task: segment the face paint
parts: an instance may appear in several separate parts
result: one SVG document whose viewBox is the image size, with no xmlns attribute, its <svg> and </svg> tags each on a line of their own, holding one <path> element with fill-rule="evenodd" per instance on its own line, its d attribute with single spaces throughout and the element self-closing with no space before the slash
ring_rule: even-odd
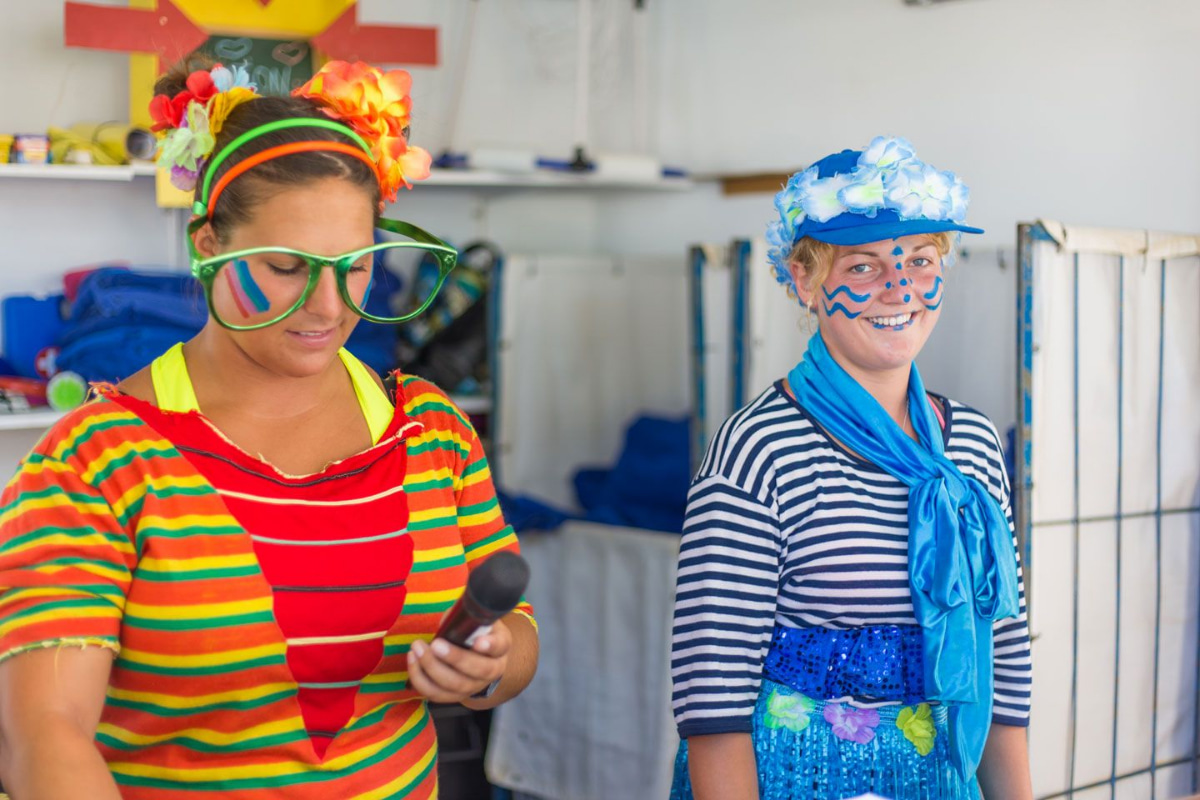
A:
<svg viewBox="0 0 1200 800">
<path fill-rule="evenodd" d="M 901 246 L 897 245 L 892 251 L 892 255 L 897 256 L 901 256 L 905 253 Z"/>
<path fill-rule="evenodd" d="M 906 304 L 907 303 L 911 301 L 911 295 L 909 294 L 905 294 L 903 300 Z"/>
<path fill-rule="evenodd" d="M 830 292 L 827 288 L 821 287 L 826 299 L 822 304 L 827 317 L 839 311 L 850 319 L 854 319 L 861 315 L 862 309 L 854 312 L 844 304 L 834 301 L 837 296 L 844 293 L 850 302 L 857 304 L 867 303 L 872 298 L 870 294 L 857 295 L 848 286 L 842 285 Z"/>
<path fill-rule="evenodd" d="M 940 275 L 936 277 L 933 287 L 930 292 L 921 294 L 925 301 L 924 305 L 930 310 L 935 310 L 940 307 L 944 298 L 944 292 L 942 292 L 943 280 Z M 936 298 L 936 302 L 929 302 Z"/>
<path fill-rule="evenodd" d="M 909 284 L 908 283 L 907 279 L 901 279 L 900 284 L 902 286 L 906 286 Z"/>
<path fill-rule="evenodd" d="M 262 313 L 270 308 L 270 303 L 251 274 L 248 262 L 243 259 L 238 259 L 233 262 L 233 269 L 223 269 L 234 302 L 242 316 L 247 318 L 256 313 Z"/>
<path fill-rule="evenodd" d="M 894 286 L 891 282 L 887 282 L 886 284 L 885 282 L 885 289 L 890 289 Z"/>
</svg>

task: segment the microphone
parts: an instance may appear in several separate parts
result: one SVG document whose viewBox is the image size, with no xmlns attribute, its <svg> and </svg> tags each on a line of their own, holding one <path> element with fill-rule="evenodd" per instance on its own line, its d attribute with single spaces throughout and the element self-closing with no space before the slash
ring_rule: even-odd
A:
<svg viewBox="0 0 1200 800">
<path fill-rule="evenodd" d="M 443 618 L 436 636 L 460 647 L 470 648 L 479 637 L 488 634 L 495 622 L 515 608 L 526 588 L 530 574 L 527 562 L 519 555 L 505 550 L 490 557 L 470 574 L 464 592 Z"/>
</svg>

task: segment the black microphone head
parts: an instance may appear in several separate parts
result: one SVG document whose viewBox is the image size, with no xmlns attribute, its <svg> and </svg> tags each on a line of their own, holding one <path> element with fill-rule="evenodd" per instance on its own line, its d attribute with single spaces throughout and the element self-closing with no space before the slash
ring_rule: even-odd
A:
<svg viewBox="0 0 1200 800">
<path fill-rule="evenodd" d="M 519 602 L 527 586 L 530 574 L 528 564 L 520 555 L 506 551 L 501 551 L 488 558 L 469 575 L 466 591 L 477 604 L 487 610 L 500 615 L 510 612 Z"/>
</svg>

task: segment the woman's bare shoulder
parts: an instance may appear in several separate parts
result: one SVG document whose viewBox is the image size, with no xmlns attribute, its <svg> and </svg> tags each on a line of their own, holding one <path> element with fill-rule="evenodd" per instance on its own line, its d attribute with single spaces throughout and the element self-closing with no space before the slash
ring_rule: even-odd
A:
<svg viewBox="0 0 1200 800">
<path fill-rule="evenodd" d="M 150 367 L 145 367 L 118 384 L 116 388 L 119 392 L 150 404 L 157 405 L 157 399 L 152 379 Z"/>
</svg>

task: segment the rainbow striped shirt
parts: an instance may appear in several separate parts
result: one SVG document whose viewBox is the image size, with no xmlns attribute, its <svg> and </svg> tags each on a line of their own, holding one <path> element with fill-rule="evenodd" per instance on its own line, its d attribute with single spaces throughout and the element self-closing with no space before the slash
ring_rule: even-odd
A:
<svg viewBox="0 0 1200 800">
<path fill-rule="evenodd" d="M 331 481 L 275 476 L 279 492 L 251 484 L 243 488 L 195 465 L 218 451 L 192 452 L 193 438 L 172 435 L 172 423 L 193 415 L 166 415 L 113 392 L 67 415 L 32 451 L 4 492 L 0 514 L 0 660 L 35 647 L 91 643 L 117 652 L 97 742 L 125 798 L 321 798 L 436 798 L 436 737 L 424 700 L 407 686 L 406 653 L 415 638 L 431 639 L 441 617 L 462 591 L 469 570 L 492 552 L 517 549 L 516 537 L 502 519 L 479 438 L 462 414 L 432 383 L 400 375 L 396 416 L 384 437 L 369 450 L 329 467 L 350 480 Z M 364 636 L 373 635 L 351 693 L 336 693 L 345 723 L 337 732 L 313 729 L 312 684 L 298 673 L 297 645 L 319 646 L 328 642 L 289 640 L 280 580 L 268 582 L 254 548 L 278 544 L 268 509 L 281 491 L 289 506 L 311 505 L 311 523 L 288 534 L 318 550 L 323 542 L 353 539 L 388 543 L 378 555 L 412 568 L 403 579 L 403 610 L 383 632 L 364 619 Z M 373 592 L 375 565 L 364 564 L 362 574 L 324 575 L 312 585 L 346 582 Z M 321 615 L 321 604 L 309 598 L 303 613 Z"/>
</svg>

